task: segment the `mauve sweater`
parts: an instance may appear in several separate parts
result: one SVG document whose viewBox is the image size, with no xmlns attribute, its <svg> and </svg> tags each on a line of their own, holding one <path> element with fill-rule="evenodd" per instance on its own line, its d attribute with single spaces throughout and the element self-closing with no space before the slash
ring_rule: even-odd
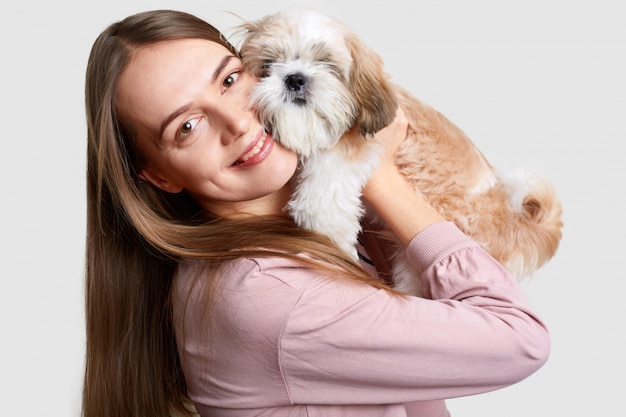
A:
<svg viewBox="0 0 626 417">
<path fill-rule="evenodd" d="M 544 325 L 532 311 L 517 282 L 491 257 L 449 221 L 431 225 L 412 239 L 406 250 L 413 265 L 420 270 L 425 292 L 431 299 L 395 296 L 383 290 L 326 276 L 283 258 L 238 259 L 229 264 L 219 279 L 219 287 L 209 323 L 201 285 L 193 285 L 202 261 L 181 261 L 175 279 L 172 297 L 176 338 L 189 396 L 203 417 L 240 416 L 445 417 L 449 415 L 443 399 L 481 393 L 505 387 L 526 378 L 543 365 L 549 354 L 549 335 Z"/>
</svg>

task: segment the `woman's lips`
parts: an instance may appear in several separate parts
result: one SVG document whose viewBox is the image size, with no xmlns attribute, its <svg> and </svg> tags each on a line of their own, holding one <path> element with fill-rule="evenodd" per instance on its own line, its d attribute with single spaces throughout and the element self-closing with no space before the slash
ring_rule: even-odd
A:
<svg viewBox="0 0 626 417">
<path fill-rule="evenodd" d="M 273 147 L 274 143 L 273 139 L 270 133 L 264 131 L 257 142 L 240 157 L 232 166 L 241 167 L 253 165 L 258 163 L 262 161 L 269 153 Z"/>
</svg>

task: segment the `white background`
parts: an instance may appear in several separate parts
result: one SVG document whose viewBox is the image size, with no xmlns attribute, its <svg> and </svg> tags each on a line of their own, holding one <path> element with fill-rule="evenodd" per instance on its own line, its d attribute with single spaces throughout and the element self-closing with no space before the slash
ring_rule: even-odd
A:
<svg viewBox="0 0 626 417">
<path fill-rule="evenodd" d="M 493 164 L 502 169 L 524 167 L 537 170 L 555 182 L 564 206 L 564 237 L 556 257 L 523 285 L 531 302 L 550 327 L 553 340 L 551 358 L 542 369 L 517 385 L 492 393 L 448 401 L 454 417 L 619 416 L 624 414 L 625 288 L 626 136 L 626 16 L 618 0 L 464 1 L 419 0 L 274 2 L 250 0 L 224 2 L 188 1 L 95 1 L 17 1 L 3 7 L 0 17 L 1 44 L 0 111 L 1 272 L 0 415 L 78 416 L 84 353 L 83 298 L 85 214 L 85 130 L 83 95 L 84 71 L 91 43 L 105 26 L 134 12 L 155 8 L 175 8 L 194 13 L 227 31 L 240 21 L 225 11 L 231 11 L 249 20 L 293 4 L 312 5 L 347 22 L 384 57 L 389 73 L 418 97 L 433 105 L 466 131 Z"/>
</svg>

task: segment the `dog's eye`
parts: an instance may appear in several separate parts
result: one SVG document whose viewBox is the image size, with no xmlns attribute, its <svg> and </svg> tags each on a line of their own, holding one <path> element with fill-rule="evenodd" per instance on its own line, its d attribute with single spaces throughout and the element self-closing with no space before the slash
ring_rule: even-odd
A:
<svg viewBox="0 0 626 417">
<path fill-rule="evenodd" d="M 336 77 L 340 78 L 342 75 L 337 65 L 335 64 L 331 61 L 325 61 L 324 64 Z"/>
<path fill-rule="evenodd" d="M 261 78 L 269 76 L 273 61 L 265 60 L 267 61 L 263 61 L 260 67 L 257 75 Z"/>
</svg>

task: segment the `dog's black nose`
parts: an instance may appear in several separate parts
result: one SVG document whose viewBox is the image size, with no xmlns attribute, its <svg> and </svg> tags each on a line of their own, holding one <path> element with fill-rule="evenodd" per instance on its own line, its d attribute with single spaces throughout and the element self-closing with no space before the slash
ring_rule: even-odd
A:
<svg viewBox="0 0 626 417">
<path fill-rule="evenodd" d="M 306 77 L 301 73 L 294 73 L 289 75 L 285 79 L 285 83 L 288 88 L 292 91 L 300 91 L 306 83 Z"/>
</svg>

